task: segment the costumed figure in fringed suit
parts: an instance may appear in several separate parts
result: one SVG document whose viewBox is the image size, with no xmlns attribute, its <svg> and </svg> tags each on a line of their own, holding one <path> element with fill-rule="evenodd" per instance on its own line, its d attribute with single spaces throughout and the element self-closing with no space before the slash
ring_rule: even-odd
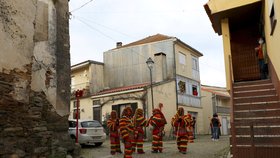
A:
<svg viewBox="0 0 280 158">
<path fill-rule="evenodd" d="M 194 141 L 194 130 L 193 126 L 194 128 L 194 123 L 195 123 L 191 114 L 188 113 L 186 116 L 186 120 L 188 123 L 187 129 L 188 137 L 188 141 L 189 143 L 193 143 Z"/>
<path fill-rule="evenodd" d="M 109 130 L 110 134 L 109 134 L 111 146 L 111 154 L 114 155 L 117 153 L 122 153 L 120 147 L 120 137 L 118 129 L 119 131 L 119 120 L 117 116 L 117 112 L 114 110 L 112 110 L 109 120 L 107 122 L 107 126 Z"/>
<path fill-rule="evenodd" d="M 149 120 L 149 124 L 153 127 L 152 133 L 153 137 L 152 146 L 152 153 L 156 153 L 160 152 L 160 154 L 163 150 L 163 142 L 162 142 L 164 134 L 164 128 L 165 124 L 167 124 L 165 117 L 162 112 L 158 109 L 154 109 L 153 112 L 153 114 Z"/>
<path fill-rule="evenodd" d="M 124 145 L 125 150 L 124 153 L 124 158 L 132 158 L 132 152 L 133 154 L 132 147 L 132 143 L 134 135 L 134 128 L 132 120 L 132 111 L 131 107 L 127 107 L 123 110 L 122 115 L 122 117 L 120 119 L 120 131 Z"/>
<path fill-rule="evenodd" d="M 176 135 L 177 147 L 180 153 L 185 154 L 186 154 L 187 150 L 187 147 L 189 139 L 193 136 L 192 135 L 190 132 L 192 132 L 190 128 L 192 125 L 192 121 L 190 120 L 191 119 L 190 114 L 184 115 L 184 110 L 182 107 L 178 108 L 177 112 L 173 118 L 172 117 L 171 124 L 174 129 L 175 127 L 174 132 L 175 137 Z M 188 118 L 190 117 L 190 119 Z"/>
<path fill-rule="evenodd" d="M 143 109 L 136 109 L 133 119 L 134 131 L 134 135 L 135 145 L 137 149 L 137 153 L 140 154 L 144 154 L 145 152 L 143 150 L 144 136 L 144 132 L 143 127 L 147 126 L 147 121 L 144 116 L 143 111 Z"/>
</svg>

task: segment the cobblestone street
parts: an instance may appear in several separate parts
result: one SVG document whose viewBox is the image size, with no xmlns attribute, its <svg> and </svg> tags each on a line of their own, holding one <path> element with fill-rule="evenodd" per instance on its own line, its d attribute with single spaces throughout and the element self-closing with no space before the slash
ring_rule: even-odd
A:
<svg viewBox="0 0 280 158">
<path fill-rule="evenodd" d="M 175 140 L 168 141 L 164 141 L 164 148 L 163 153 L 155 154 L 151 153 L 151 142 L 145 142 L 144 145 L 145 154 L 139 155 L 135 153 L 133 154 L 133 158 L 164 158 L 162 157 L 169 158 L 179 158 L 183 157 L 194 158 L 226 158 L 228 154 L 229 150 L 229 138 L 226 136 L 222 136 L 219 141 L 215 141 L 215 142 L 210 139 L 211 135 L 199 135 L 197 139 L 195 139 L 195 143 L 192 143 L 188 145 L 188 151 L 186 155 L 184 155 L 178 152 L 176 145 Z M 81 156 L 84 158 L 122 158 L 124 154 L 120 154 L 114 155 L 115 156 L 110 155 L 110 147 L 109 140 L 105 140 L 107 141 L 100 147 L 88 146 L 83 147 L 81 152 Z"/>
</svg>

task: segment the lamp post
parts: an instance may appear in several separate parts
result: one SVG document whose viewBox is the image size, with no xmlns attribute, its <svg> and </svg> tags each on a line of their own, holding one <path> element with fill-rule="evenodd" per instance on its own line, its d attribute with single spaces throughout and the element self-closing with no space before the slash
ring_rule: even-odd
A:
<svg viewBox="0 0 280 158">
<path fill-rule="evenodd" d="M 80 99 L 81 96 L 82 98 L 83 94 L 83 90 L 76 90 L 75 95 L 77 103 L 76 116 L 76 143 L 78 143 L 78 127 L 79 113 Z"/>
<path fill-rule="evenodd" d="M 150 57 L 149 57 L 146 62 L 147 65 L 150 71 L 150 81 L 151 91 L 152 105 L 152 109 L 154 109 L 154 105 L 153 94 L 152 79 L 152 70 L 154 62 Z"/>
</svg>

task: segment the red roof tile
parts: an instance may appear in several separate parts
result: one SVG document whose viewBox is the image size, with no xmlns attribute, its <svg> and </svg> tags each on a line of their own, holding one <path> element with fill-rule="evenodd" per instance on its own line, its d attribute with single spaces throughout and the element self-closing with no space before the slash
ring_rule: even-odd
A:
<svg viewBox="0 0 280 158">
<path fill-rule="evenodd" d="M 104 90 L 99 92 L 95 94 L 92 95 L 94 96 L 106 94 L 118 92 L 131 90 L 143 88 L 147 86 L 148 85 L 150 84 L 148 83 L 143 83 L 141 84 L 133 85 L 122 87 L 120 87 L 109 89 Z"/>
<path fill-rule="evenodd" d="M 150 36 L 140 40 L 127 44 L 117 48 L 114 49 L 117 49 L 127 47 L 139 45 L 143 44 L 150 43 L 158 41 L 161 41 L 173 38 L 175 37 L 173 37 L 160 34 L 155 34 L 157 35 Z"/>
<path fill-rule="evenodd" d="M 225 97 L 230 98 L 230 94 L 225 90 L 221 90 L 221 88 L 210 87 L 206 87 L 202 86 L 201 89 L 201 90 L 209 92 L 215 94 L 219 96 L 221 96 Z"/>
</svg>

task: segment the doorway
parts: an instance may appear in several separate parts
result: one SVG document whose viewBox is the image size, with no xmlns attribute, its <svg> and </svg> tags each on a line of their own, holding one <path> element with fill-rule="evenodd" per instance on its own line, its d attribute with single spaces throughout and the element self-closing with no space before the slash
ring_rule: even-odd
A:
<svg viewBox="0 0 280 158">
<path fill-rule="evenodd" d="M 228 122 L 227 117 L 222 117 L 222 134 L 224 135 L 228 135 Z"/>
</svg>

